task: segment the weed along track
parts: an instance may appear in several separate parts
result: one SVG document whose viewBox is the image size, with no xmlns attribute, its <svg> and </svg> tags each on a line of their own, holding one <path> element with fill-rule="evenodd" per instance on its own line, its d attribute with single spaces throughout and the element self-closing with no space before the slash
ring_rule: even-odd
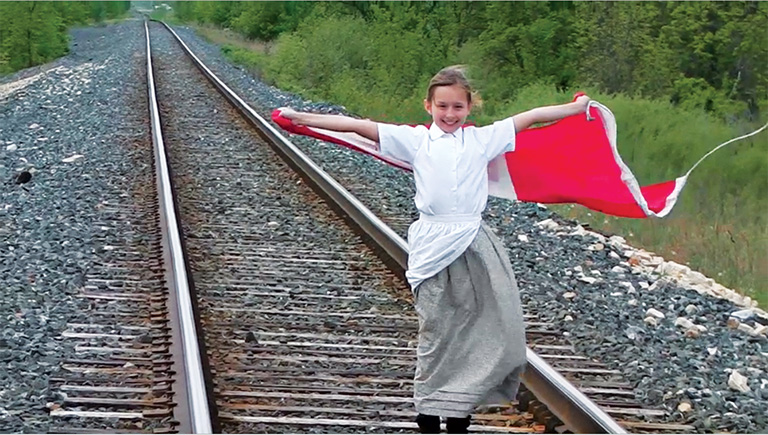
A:
<svg viewBox="0 0 768 435">
<path fill-rule="evenodd" d="M 70 399 L 54 411 L 58 431 L 197 432 L 201 428 L 224 433 L 417 433 L 412 397 L 418 322 L 403 274 L 405 243 L 350 194 L 320 170 L 265 122 L 256 130 L 261 118 L 238 97 L 221 95 L 227 88 L 186 54 L 184 48 L 161 23 L 149 23 L 151 56 L 160 121 L 165 152 L 156 153 L 156 164 L 167 160 L 172 186 L 158 178 L 156 193 L 147 187 L 147 196 L 175 202 L 149 206 L 128 217 L 120 206 L 109 207 L 117 220 L 135 222 L 135 234 L 154 234 L 141 252 L 123 251 L 106 267 L 89 278 L 108 301 L 108 309 L 94 309 L 90 321 L 72 325 L 66 339 L 84 340 L 80 350 L 91 355 L 72 362 L 55 387 Z M 492 433 L 691 431 L 689 426 L 671 424 L 664 410 L 645 408 L 635 401 L 633 389 L 616 371 L 577 353 L 549 322 L 540 321 L 535 307 L 525 309 L 529 347 L 529 367 L 517 403 L 486 409 L 474 416 L 470 431 Z M 169 232 L 169 214 L 175 213 L 179 228 Z M 175 293 L 181 287 L 189 288 L 188 300 Z M 183 328 L 188 314 L 195 314 L 192 327 Z M 390 216 L 389 222 L 405 223 L 406 217 Z M 178 237 L 178 252 L 167 248 Z"/>
</svg>

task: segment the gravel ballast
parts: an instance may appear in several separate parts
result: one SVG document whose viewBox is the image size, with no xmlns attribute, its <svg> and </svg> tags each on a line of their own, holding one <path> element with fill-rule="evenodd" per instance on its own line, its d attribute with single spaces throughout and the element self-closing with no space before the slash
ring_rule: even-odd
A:
<svg viewBox="0 0 768 435">
<path fill-rule="evenodd" d="M 17 73 L 0 83 L 0 177 L 3 181 L 0 196 L 0 283 L 0 428 L 0 432 L 47 432 L 50 426 L 49 405 L 62 398 L 51 392 L 49 382 L 63 359 L 75 357 L 74 350 L 63 344 L 61 336 L 68 322 L 87 319 L 87 306 L 77 295 L 92 264 L 98 260 L 104 240 L 121 235 L 98 227 L 98 204 L 125 194 L 135 167 L 129 145 L 146 139 L 145 113 L 136 113 L 137 107 L 136 92 L 145 92 L 146 87 L 137 73 L 144 65 L 142 23 L 134 21 L 112 26 L 72 30 L 71 54 L 52 63 Z M 25 184 L 15 184 L 18 175 L 25 172 L 32 176 Z"/>
</svg>

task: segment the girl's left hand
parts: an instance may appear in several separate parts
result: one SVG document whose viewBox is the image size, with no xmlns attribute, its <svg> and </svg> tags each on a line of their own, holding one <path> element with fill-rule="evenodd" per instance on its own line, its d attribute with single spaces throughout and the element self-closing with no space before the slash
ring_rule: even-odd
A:
<svg viewBox="0 0 768 435">
<path fill-rule="evenodd" d="M 586 95 L 579 95 L 575 100 L 575 102 L 580 104 L 581 105 L 586 109 L 586 108 L 588 104 L 591 99 Z"/>
</svg>

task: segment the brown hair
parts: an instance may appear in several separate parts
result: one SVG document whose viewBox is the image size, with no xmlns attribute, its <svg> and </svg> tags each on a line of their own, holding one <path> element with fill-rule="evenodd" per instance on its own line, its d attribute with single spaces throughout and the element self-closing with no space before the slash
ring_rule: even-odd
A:
<svg viewBox="0 0 768 435">
<path fill-rule="evenodd" d="M 466 67 L 463 65 L 454 65 L 442 69 L 430 80 L 427 92 L 427 100 L 432 101 L 434 94 L 434 88 L 441 86 L 459 85 L 466 91 L 468 101 L 471 105 L 473 103 L 479 105 L 480 101 L 479 95 L 473 90 L 470 82 L 466 75 Z"/>
</svg>

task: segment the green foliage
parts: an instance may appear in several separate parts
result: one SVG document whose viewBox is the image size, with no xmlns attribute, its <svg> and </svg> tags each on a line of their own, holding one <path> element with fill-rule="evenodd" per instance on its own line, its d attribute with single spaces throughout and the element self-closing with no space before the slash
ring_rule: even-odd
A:
<svg viewBox="0 0 768 435">
<path fill-rule="evenodd" d="M 266 64 L 266 55 L 262 53 L 245 49 L 234 45 L 226 44 L 221 47 L 221 50 L 224 55 L 234 63 L 245 66 L 249 71 L 260 77 Z"/>
<path fill-rule="evenodd" d="M 311 10 L 312 4 L 299 2 L 247 2 L 242 5 L 240 13 L 231 20 L 232 28 L 251 39 L 272 40 L 282 33 L 295 30 L 301 20 Z"/>
<path fill-rule="evenodd" d="M 1 51 L 8 60 L 3 66 L 5 73 L 46 62 L 67 52 L 68 46 L 68 39 L 62 17 L 57 13 L 52 2 L 9 2 L 0 4 L 0 14 L 3 18 L 1 35 L 2 47 Z"/>
<path fill-rule="evenodd" d="M 469 49 L 462 52 L 468 62 L 479 67 L 479 78 L 483 86 L 484 94 L 488 100 L 503 101 L 512 98 L 518 89 L 530 83 L 541 82 L 552 83 L 562 87 L 569 86 L 575 74 L 573 62 L 574 52 L 569 46 L 570 25 L 569 21 L 570 11 L 560 6 L 542 2 L 494 2 L 487 5 L 485 12 L 486 27 Z"/>
<path fill-rule="evenodd" d="M 731 119 L 737 117 L 758 119 L 768 94 L 768 76 L 764 67 L 768 59 L 768 4 L 757 2 L 579 2 L 575 4 L 574 24 L 575 46 L 579 55 L 579 80 L 583 83 L 590 83 L 609 93 L 618 92 L 655 98 L 668 98 L 674 103 L 686 108 L 702 108 L 719 117 Z"/>
<path fill-rule="evenodd" d="M 274 48 L 253 58 L 229 47 L 224 50 L 234 60 L 261 69 L 264 78 L 283 89 L 344 105 L 353 112 L 376 120 L 413 123 L 428 120 L 421 104 L 428 79 L 444 65 L 466 63 L 485 100 L 482 110 L 474 109 L 472 120 L 482 125 L 533 107 L 569 101 L 574 90 L 583 89 L 613 110 L 618 121 L 618 141 L 621 155 L 642 184 L 650 184 L 682 175 L 705 153 L 719 143 L 762 126 L 768 97 L 768 2 L 446 2 L 424 1 L 420 2 L 322 2 L 300 3 L 302 10 L 288 11 L 288 3 L 231 5 L 227 2 L 176 4 L 176 10 L 199 22 L 221 23 L 252 38 L 275 39 Z M 767 303 L 765 284 L 768 280 L 768 219 L 764 213 L 768 206 L 768 165 L 764 133 L 756 138 L 728 146 L 695 169 L 671 217 L 661 220 L 616 219 L 571 207 L 558 207 L 561 212 L 589 221 L 593 226 L 622 234 L 636 243 L 680 262 L 687 262 L 726 285 L 735 286 Z"/>
<path fill-rule="evenodd" d="M 5 74 L 50 61 L 68 52 L 68 37 L 67 30 L 69 26 L 80 24 L 93 20 L 113 19 L 124 15 L 130 6 L 129 1 L 118 1 L 114 2 L 104 1 L 90 2 L 84 1 L 66 2 L 16 1 L 14 2 L 0 2 L 0 74 Z"/>
<path fill-rule="evenodd" d="M 223 27 L 230 27 L 230 14 L 235 2 L 229 1 L 202 1 L 193 3 L 193 15 L 197 22 L 214 24 Z"/>
<path fill-rule="evenodd" d="M 471 65 L 475 78 L 492 106 L 513 98 L 518 89 L 534 83 L 548 83 L 565 90 L 581 82 L 609 94 L 619 93 L 667 100 L 684 108 L 702 108 L 722 119 L 758 119 L 768 100 L 768 32 L 768 4 L 761 2 L 440 2 L 433 1 L 360 2 L 175 2 L 178 18 L 231 28 L 250 38 L 270 40 L 287 33 L 306 39 L 312 32 L 305 29 L 321 25 L 322 19 L 336 19 L 338 33 L 348 35 L 345 25 L 355 28 L 362 19 L 370 30 L 349 41 L 368 40 L 368 68 L 360 71 L 363 82 L 376 83 L 386 95 L 414 95 L 413 86 L 446 65 L 459 62 Z M 291 85 L 309 89 L 313 83 Z"/>
</svg>

